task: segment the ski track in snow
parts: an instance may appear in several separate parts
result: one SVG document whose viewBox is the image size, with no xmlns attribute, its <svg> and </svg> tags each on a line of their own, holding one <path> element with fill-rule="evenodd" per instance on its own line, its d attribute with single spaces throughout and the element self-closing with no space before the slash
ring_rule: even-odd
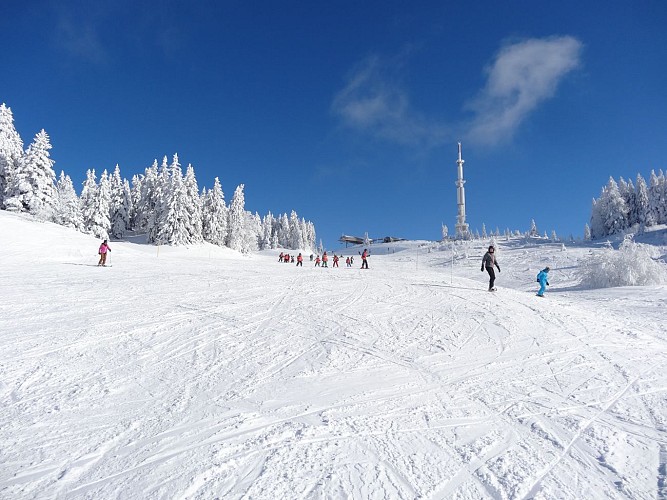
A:
<svg viewBox="0 0 667 500">
<path fill-rule="evenodd" d="M 627 291 L 575 291 L 534 299 L 534 290 L 512 275 L 499 274 L 497 293 L 487 295 L 476 257 L 459 261 L 451 276 L 449 253 L 420 253 L 417 267 L 409 252 L 371 256 L 371 270 L 302 268 L 277 263 L 273 253 L 233 259 L 185 250 L 164 251 L 158 258 L 138 245 L 115 243 L 109 269 L 75 265 L 77 246 L 95 242 L 80 234 L 68 256 L 45 263 L 11 252 L 1 261 L 4 285 L 0 305 L 0 400 L 0 498 L 667 498 L 667 375 L 667 334 L 664 321 L 665 287 Z M 502 254 L 503 270 L 519 269 L 526 256 L 508 249 Z M 46 227 L 61 239 L 63 229 Z M 649 296 L 657 307 L 644 307 Z"/>
</svg>

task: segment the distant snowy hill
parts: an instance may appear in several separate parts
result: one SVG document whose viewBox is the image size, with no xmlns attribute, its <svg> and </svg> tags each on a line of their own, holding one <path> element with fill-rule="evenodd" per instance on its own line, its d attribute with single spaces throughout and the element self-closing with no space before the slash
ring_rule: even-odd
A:
<svg viewBox="0 0 667 500">
<path fill-rule="evenodd" d="M 660 276 L 666 265 L 664 227 L 641 237 L 655 244 L 649 249 L 633 246 L 624 257 L 601 242 L 579 245 L 524 238 L 497 241 L 498 292 L 486 292 L 488 276 L 479 269 L 488 240 L 467 243 L 399 242 L 371 246 L 370 270 L 360 270 L 359 246 L 334 252 L 355 258 L 353 267 L 317 269 L 307 256 L 303 268 L 278 263 L 278 249 L 245 255 L 207 243 L 185 248 L 111 241 L 110 268 L 97 267 L 97 238 L 0 210 L 0 498 L 574 498 L 664 498 L 667 494 L 667 285 L 597 288 L 585 284 L 588 263 L 647 259 L 641 269 Z M 535 274 L 547 265 L 551 268 L 546 298 L 536 298 Z"/>
</svg>

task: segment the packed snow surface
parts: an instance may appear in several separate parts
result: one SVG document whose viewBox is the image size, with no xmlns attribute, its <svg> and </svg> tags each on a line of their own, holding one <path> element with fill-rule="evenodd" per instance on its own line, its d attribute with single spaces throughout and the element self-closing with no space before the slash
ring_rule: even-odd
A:
<svg viewBox="0 0 667 500">
<path fill-rule="evenodd" d="M 500 267 L 496 293 L 487 292 L 487 275 L 479 270 L 487 240 L 462 246 L 415 241 L 371 246 L 370 270 L 360 270 L 359 247 L 338 251 L 355 257 L 353 268 L 315 268 L 308 255 L 302 268 L 277 262 L 278 250 L 245 256 L 207 244 L 191 248 L 156 247 L 130 242 L 111 242 L 110 267 L 96 267 L 98 239 L 67 229 L 0 211 L 0 498 L 14 498 L 333 498 L 651 498 L 667 498 L 667 289 L 664 285 L 598 289 L 580 287 L 580 264 L 597 248 L 522 239 L 497 242 Z M 536 298 L 535 274 L 548 264 L 551 268 L 546 298 Z"/>
</svg>

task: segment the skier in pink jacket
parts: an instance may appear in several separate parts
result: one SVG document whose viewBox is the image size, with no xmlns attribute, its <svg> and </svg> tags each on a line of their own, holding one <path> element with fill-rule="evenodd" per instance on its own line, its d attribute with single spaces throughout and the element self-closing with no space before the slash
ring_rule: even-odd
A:
<svg viewBox="0 0 667 500">
<path fill-rule="evenodd" d="M 101 245 L 100 245 L 98 253 L 100 256 L 99 263 L 98 261 L 98 266 L 105 266 L 106 264 L 107 253 L 111 251 L 110 247 L 109 247 L 106 238 Z"/>
</svg>

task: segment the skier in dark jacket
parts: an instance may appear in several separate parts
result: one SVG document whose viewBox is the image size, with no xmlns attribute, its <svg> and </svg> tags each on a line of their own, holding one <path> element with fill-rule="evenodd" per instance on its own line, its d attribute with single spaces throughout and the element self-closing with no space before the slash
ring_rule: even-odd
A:
<svg viewBox="0 0 667 500">
<path fill-rule="evenodd" d="M 483 257 L 481 269 L 482 273 L 486 269 L 490 277 L 489 282 L 489 287 L 488 291 L 495 291 L 496 289 L 494 285 L 495 279 L 494 264 L 500 273 L 500 268 L 498 263 L 495 257 L 495 249 L 492 245 L 488 247 L 488 250 Z"/>
</svg>

